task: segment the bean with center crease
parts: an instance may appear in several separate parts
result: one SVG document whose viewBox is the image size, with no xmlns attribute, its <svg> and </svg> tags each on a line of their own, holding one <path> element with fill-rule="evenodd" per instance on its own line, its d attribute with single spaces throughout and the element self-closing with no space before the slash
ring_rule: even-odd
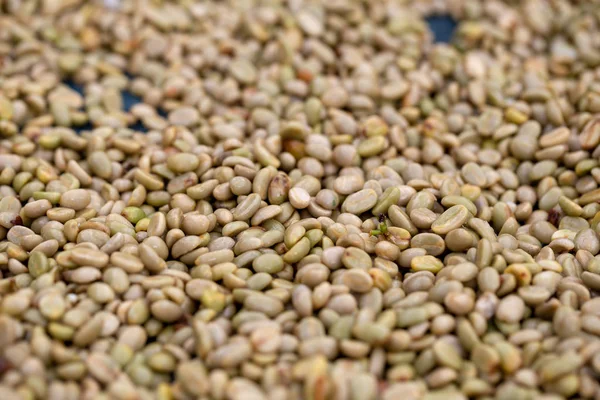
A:
<svg viewBox="0 0 600 400">
<path fill-rule="evenodd" d="M 534 0 L 521 2 L 369 1 L 252 2 L 144 2 L 141 13 L 129 2 L 0 1 L 0 399 L 353 399 L 542 399 L 599 397 L 600 352 L 600 162 L 599 12 L 596 3 Z M 427 23 L 432 15 L 451 15 L 456 25 L 452 41 L 440 44 Z"/>
</svg>

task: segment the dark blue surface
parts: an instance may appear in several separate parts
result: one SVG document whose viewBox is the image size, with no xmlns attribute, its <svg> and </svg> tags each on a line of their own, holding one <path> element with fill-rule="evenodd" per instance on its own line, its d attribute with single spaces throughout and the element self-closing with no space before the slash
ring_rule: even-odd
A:
<svg viewBox="0 0 600 400">
<path fill-rule="evenodd" d="M 72 89 L 79 93 L 80 95 L 84 96 L 84 93 L 83 86 L 75 83 L 72 81 L 66 81 L 65 83 Z M 90 130 L 93 128 L 91 124 L 89 122 L 85 124 L 80 126 L 75 126 L 71 127 L 77 132 L 80 133 L 81 131 Z"/>
<path fill-rule="evenodd" d="M 142 99 L 128 91 L 122 91 L 123 104 L 125 111 L 129 111 L 132 107 L 134 105 L 141 102 Z M 83 86 L 75 83 L 71 81 L 66 81 L 67 85 L 76 91 L 83 96 L 84 94 Z M 78 127 L 74 127 L 76 132 L 80 132 L 86 130 L 90 130 L 94 127 L 88 122 L 87 124 Z M 138 122 L 130 127 L 130 128 L 137 131 L 141 131 L 145 132 L 146 129 L 141 122 Z M 167 115 L 159 109 L 159 114 L 163 116 Z"/>
<path fill-rule="evenodd" d="M 451 39 L 456 26 L 456 23 L 451 17 L 443 15 L 445 16 L 433 16 L 426 19 L 426 21 L 434 34 L 435 42 L 449 42 Z"/>
<path fill-rule="evenodd" d="M 133 105 L 134 105 L 141 102 L 141 98 L 133 94 L 128 91 L 124 91 L 122 92 L 124 107 L 126 111 L 129 111 Z"/>
<path fill-rule="evenodd" d="M 457 23 L 449 16 L 441 15 L 443 16 L 433 16 L 426 19 L 427 24 L 434 34 L 434 42 L 449 42 L 451 39 Z M 128 112 L 134 104 L 141 102 L 141 98 L 127 91 L 122 91 L 124 108 Z M 83 87 L 72 82 L 68 82 L 68 85 L 83 95 Z M 134 125 L 131 128 L 138 131 L 146 131 L 145 127 L 139 122 Z M 83 130 L 88 130 L 92 128 L 90 124 L 87 124 L 76 129 L 79 132 Z M 158 112 L 165 117 L 165 113 L 160 110 Z"/>
</svg>

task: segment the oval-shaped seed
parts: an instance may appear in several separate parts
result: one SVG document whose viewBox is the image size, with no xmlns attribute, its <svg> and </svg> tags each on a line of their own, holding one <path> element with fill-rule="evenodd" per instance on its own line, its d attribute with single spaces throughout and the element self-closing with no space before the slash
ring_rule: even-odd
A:
<svg viewBox="0 0 600 400">
<path fill-rule="evenodd" d="M 387 212 L 391 205 L 396 205 L 399 199 L 400 199 L 401 193 L 400 189 L 394 186 L 392 186 L 384 191 L 375 205 L 372 210 L 373 215 L 378 216 Z"/>
<path fill-rule="evenodd" d="M 498 305 L 496 313 L 496 318 L 502 321 L 510 323 L 515 323 L 520 321 L 523 317 L 525 310 L 525 305 L 523 300 L 518 296 L 514 295 L 510 295 L 503 298 Z"/>
<path fill-rule="evenodd" d="M 108 156 L 106 152 L 100 151 L 96 151 L 91 153 L 88 157 L 88 164 L 93 174 L 103 179 L 109 179 L 112 175 L 112 166 L 111 161 Z"/>
<path fill-rule="evenodd" d="M 443 253 L 445 249 L 445 244 L 444 239 L 440 236 L 436 234 L 430 233 L 420 233 L 415 236 L 410 240 L 410 244 L 411 248 L 415 248 L 422 249 L 426 250 L 427 254 L 430 255 L 437 256 Z"/>
<path fill-rule="evenodd" d="M 38 200 L 27 203 L 22 209 L 23 216 L 33 219 L 46 215 L 47 211 L 51 209 L 52 205 L 49 200 L 44 199 Z"/>
<path fill-rule="evenodd" d="M 232 212 L 233 218 L 238 221 L 244 221 L 249 219 L 259 210 L 261 201 L 260 195 L 256 193 L 252 193 L 245 198 Z"/>
<path fill-rule="evenodd" d="M 77 247 L 70 252 L 70 260 L 74 262 L 79 265 L 86 266 L 92 266 L 98 268 L 104 268 L 108 263 L 109 259 L 108 255 L 101 251 L 88 248 L 81 247 Z"/>
<path fill-rule="evenodd" d="M 307 237 L 303 237 L 289 250 L 284 254 L 283 259 L 286 263 L 291 264 L 298 262 L 307 255 L 310 251 L 311 246 L 310 241 Z"/>
<path fill-rule="evenodd" d="M 461 173 L 466 182 L 479 187 L 485 187 L 487 183 L 487 179 L 485 174 L 482 169 L 479 165 L 473 162 L 469 162 L 462 167 Z"/>
<path fill-rule="evenodd" d="M 341 279 L 341 283 L 348 287 L 351 291 L 362 293 L 369 291 L 373 285 L 373 280 L 371 276 L 364 270 L 359 268 L 355 268 L 344 272 Z"/>
<path fill-rule="evenodd" d="M 199 255 L 195 262 L 196 265 L 208 264 L 209 265 L 215 265 L 233 261 L 235 256 L 234 252 L 230 249 L 222 249 Z"/>
<path fill-rule="evenodd" d="M 479 271 L 476 265 L 470 262 L 460 263 L 461 264 L 454 265 L 450 273 L 450 277 L 461 282 L 467 282 L 472 280 L 477 277 Z"/>
<path fill-rule="evenodd" d="M 232 61 L 229 66 L 229 70 L 235 79 L 244 84 L 250 84 L 254 82 L 257 77 L 257 73 L 253 63 L 246 59 L 239 58 Z"/>
<path fill-rule="evenodd" d="M 190 187 L 186 189 L 186 194 L 191 198 L 195 200 L 202 200 L 212 195 L 215 188 L 219 185 L 219 181 L 216 179 L 210 179 L 206 181 L 196 185 Z"/>
<path fill-rule="evenodd" d="M 454 346 L 450 344 L 443 340 L 437 340 L 434 344 L 432 348 L 434 354 L 437 361 L 440 365 L 452 368 L 456 370 L 460 370 L 463 362 L 462 358 Z"/>
<path fill-rule="evenodd" d="M 412 259 L 410 264 L 412 270 L 417 271 L 428 271 L 434 273 L 439 272 L 443 267 L 443 263 L 435 257 L 430 255 L 425 255 L 423 256 L 417 256 Z"/>
<path fill-rule="evenodd" d="M 80 284 L 88 284 L 100 279 L 102 274 L 97 268 L 84 266 L 84 267 L 77 268 L 73 271 L 69 271 L 68 277 L 70 281 Z"/>
<path fill-rule="evenodd" d="M 294 187 L 289 190 L 289 200 L 293 207 L 297 209 L 303 209 L 308 207 L 310 203 L 311 197 L 309 193 L 305 189 L 301 187 Z"/>
<path fill-rule="evenodd" d="M 376 155 L 382 152 L 385 148 L 387 140 L 384 136 L 373 136 L 363 141 L 358 145 L 357 150 L 358 154 L 362 157 L 371 157 Z"/>
<path fill-rule="evenodd" d="M 342 205 L 342 212 L 345 212 L 357 215 L 359 215 L 369 210 L 375 206 L 377 202 L 377 192 L 372 189 L 364 189 L 359 191 L 348 196 Z"/>
<path fill-rule="evenodd" d="M 61 207 L 72 209 L 76 211 L 81 210 L 85 208 L 90 204 L 91 200 L 91 195 L 87 190 L 83 189 L 74 189 L 65 192 L 61 195 L 59 203 Z"/>
<path fill-rule="evenodd" d="M 256 293 L 248 296 L 244 301 L 244 307 L 252 311 L 258 311 L 263 313 L 270 317 L 274 317 L 283 312 L 284 307 L 281 301 L 270 296 L 262 294 Z"/>
<path fill-rule="evenodd" d="M 178 240 L 172 245 L 171 250 L 171 256 L 174 258 L 178 258 L 190 252 L 203 243 L 203 238 L 198 236 L 187 236 Z"/>
<path fill-rule="evenodd" d="M 168 323 L 172 323 L 180 319 L 183 314 L 183 311 L 181 307 L 175 303 L 169 300 L 159 300 L 151 304 L 150 309 L 151 313 L 153 317 L 160 321 Z"/>
<path fill-rule="evenodd" d="M 47 272 L 51 268 L 49 263 L 48 258 L 44 253 L 37 251 L 32 251 L 29 256 L 28 265 L 28 270 L 30 275 L 34 278 L 36 278 Z"/>
<path fill-rule="evenodd" d="M 354 247 L 349 247 L 344 251 L 342 256 L 341 261 L 344 266 L 349 269 L 361 269 L 367 271 L 372 267 L 372 260 L 370 256 L 364 250 Z"/>
<path fill-rule="evenodd" d="M 195 154 L 185 153 L 179 153 L 172 155 L 167 158 L 167 167 L 172 171 L 178 173 L 184 173 L 188 172 L 193 171 L 198 167 L 199 163 L 199 159 Z"/>
<path fill-rule="evenodd" d="M 274 218 L 281 213 L 282 210 L 280 206 L 276 205 L 270 205 L 265 207 L 264 207 L 255 212 L 251 219 L 251 224 L 254 226 L 260 225 L 265 221 Z"/>
<path fill-rule="evenodd" d="M 435 220 L 431 226 L 432 231 L 438 234 L 444 235 L 455 229 L 459 228 L 468 221 L 470 214 L 468 210 L 465 206 L 461 205 L 456 205 L 451 207 L 447 210 Z"/>
<path fill-rule="evenodd" d="M 166 268 L 167 268 L 166 262 L 160 257 L 152 247 L 144 243 L 139 245 L 138 250 L 140 259 L 146 268 L 150 271 L 154 273 L 158 273 Z"/>
<path fill-rule="evenodd" d="M 161 179 L 156 176 L 149 173 L 138 168 L 135 170 L 134 177 L 139 183 L 149 190 L 156 191 L 164 189 L 164 183 Z"/>
<path fill-rule="evenodd" d="M 252 264 L 253 268 L 256 272 L 265 272 L 270 274 L 274 274 L 278 273 L 282 271 L 284 267 L 284 262 L 280 255 L 274 254 L 268 254 L 263 254 L 253 260 Z"/>
<path fill-rule="evenodd" d="M 596 118 L 592 118 L 584 127 L 581 132 L 579 136 L 579 141 L 582 149 L 586 150 L 593 149 L 600 143 L 600 119 Z"/>
<path fill-rule="evenodd" d="M 40 300 L 38 306 L 41 313 L 45 317 L 50 320 L 57 320 L 61 318 L 66 310 L 67 306 L 65 300 L 62 296 L 57 293 L 55 295 L 54 293 L 43 296 Z"/>
</svg>

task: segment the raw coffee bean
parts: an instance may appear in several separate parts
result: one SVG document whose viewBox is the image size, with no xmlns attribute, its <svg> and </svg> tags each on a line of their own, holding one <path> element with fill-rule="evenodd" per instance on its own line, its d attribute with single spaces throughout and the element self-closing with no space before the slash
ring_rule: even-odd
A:
<svg viewBox="0 0 600 400">
<path fill-rule="evenodd" d="M 599 12 L 594 2 L 528 0 L 523 2 L 368 1 L 254 2 L 145 2 L 139 13 L 131 1 L 0 1 L 0 399 L 351 399 L 514 399 L 599 398 L 600 350 L 600 162 Z M 426 18 L 450 14 L 457 24 L 451 43 L 434 43 Z M 140 100 L 126 106 L 126 92 Z"/>
</svg>

